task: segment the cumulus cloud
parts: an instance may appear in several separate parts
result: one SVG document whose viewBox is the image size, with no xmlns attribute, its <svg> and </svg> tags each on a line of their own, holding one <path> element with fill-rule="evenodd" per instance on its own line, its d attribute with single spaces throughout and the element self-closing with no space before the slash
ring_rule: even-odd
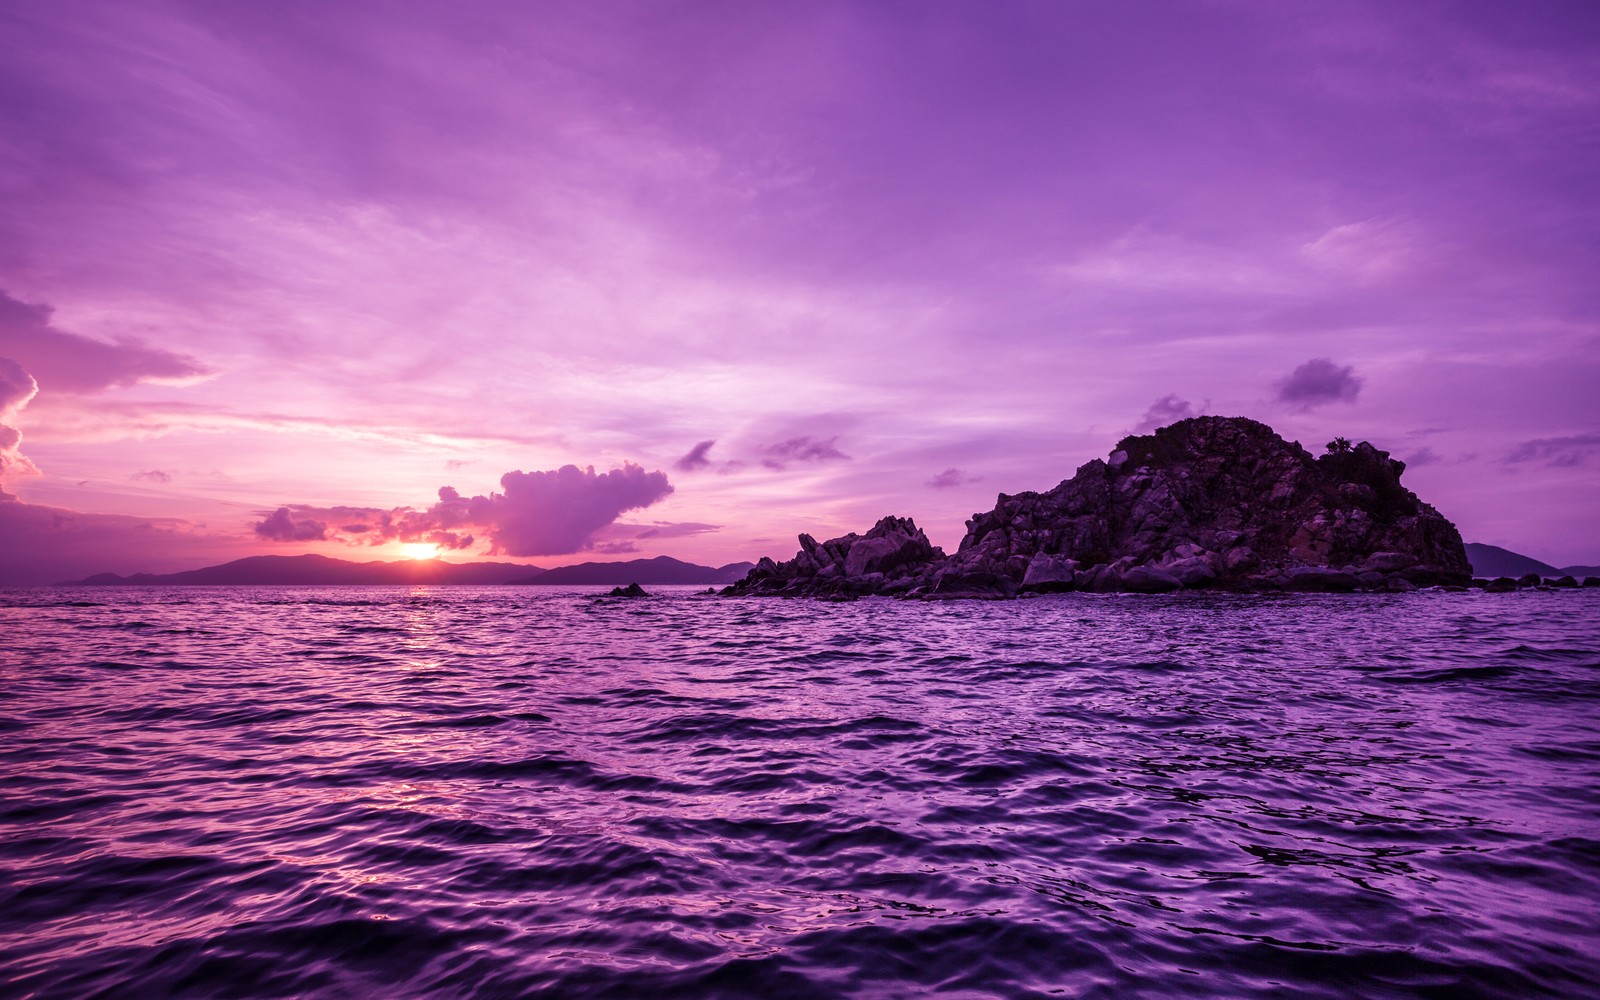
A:
<svg viewBox="0 0 1600 1000">
<path fill-rule="evenodd" d="M 595 548 L 598 535 L 625 512 L 650 506 L 674 492 L 665 473 L 629 463 L 603 474 L 569 465 L 552 471 L 508 472 L 499 480 L 503 492 L 469 497 L 448 486 L 440 488 L 438 502 L 425 509 L 393 508 L 282 506 L 254 526 L 257 536 L 277 541 L 336 540 L 359 544 L 379 544 L 390 541 L 428 542 L 449 550 L 473 547 L 480 533 L 489 539 L 491 555 L 528 556 L 568 554 Z M 607 540 L 606 544 L 646 537 L 651 526 L 639 526 L 641 533 Z"/>
<path fill-rule="evenodd" d="M 1508 456 L 1506 462 L 1515 464 L 1537 462 L 1556 467 L 1574 467 L 1587 464 L 1589 460 L 1600 453 L 1600 433 L 1585 433 L 1576 435 L 1528 440 L 1518 445 Z"/>
<path fill-rule="evenodd" d="M 714 439 L 699 442 L 691 448 L 689 452 L 677 460 L 674 464 L 675 469 L 686 472 L 698 471 L 707 467 L 712 463 L 707 454 L 712 446 L 716 443 Z"/>
<path fill-rule="evenodd" d="M 836 447 L 837 436 L 824 440 L 803 435 L 761 448 L 762 464 L 770 469 L 779 470 L 794 462 L 820 462 L 836 460 L 847 460 L 851 458 Z"/>
<path fill-rule="evenodd" d="M 290 507 L 282 506 L 253 526 L 256 535 L 264 539 L 285 542 L 323 540 L 327 538 L 327 524 L 323 521 L 304 516 L 296 518 Z"/>
<path fill-rule="evenodd" d="M 937 489 L 947 489 L 981 481 L 982 477 L 970 475 L 956 467 L 950 467 L 934 476 L 925 483 L 926 486 Z"/>
<path fill-rule="evenodd" d="M 1289 376 L 1278 383 L 1278 400 L 1297 406 L 1302 411 L 1335 402 L 1355 402 L 1364 381 L 1355 374 L 1353 366 L 1340 366 L 1326 358 L 1316 358 L 1301 364 Z"/>
<path fill-rule="evenodd" d="M 1191 403 L 1175 394 L 1169 394 L 1154 401 L 1144 414 L 1135 428 L 1135 433 L 1145 434 L 1182 419 L 1195 416 L 1195 412 Z"/>
<path fill-rule="evenodd" d="M 45 305 L 24 303 L 0 290 L 0 354 L 14 358 L 52 392 L 84 393 L 151 380 L 187 379 L 210 374 L 210 370 L 193 358 L 150 346 L 129 337 L 108 343 L 58 329 L 52 322 L 53 309 Z"/>
<path fill-rule="evenodd" d="M 37 474 L 39 469 L 19 450 L 23 435 L 14 425 L 20 412 L 37 395 L 38 385 L 32 376 L 13 360 L 0 356 L 0 476 L 10 473 Z"/>
</svg>

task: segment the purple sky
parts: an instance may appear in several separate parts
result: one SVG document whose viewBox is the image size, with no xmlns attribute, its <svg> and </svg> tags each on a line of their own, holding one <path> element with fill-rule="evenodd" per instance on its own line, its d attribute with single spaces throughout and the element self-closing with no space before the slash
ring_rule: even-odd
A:
<svg viewBox="0 0 1600 1000">
<path fill-rule="evenodd" d="M 1251 415 L 1316 450 L 1334 435 L 1370 440 L 1410 463 L 1405 482 L 1476 539 L 1557 563 L 1600 563 L 1600 11 L 1593 1 L 1515 3 L 1010 3 L 85 3 L 60 0 L 0 10 L 0 359 L 0 582 L 43 582 L 97 571 L 174 570 L 266 551 L 385 559 L 428 552 L 558 563 L 666 554 L 709 564 L 794 552 L 794 534 L 863 530 L 884 513 L 914 516 L 947 549 L 996 493 L 1048 488 L 1128 434 L 1196 413 Z"/>
</svg>

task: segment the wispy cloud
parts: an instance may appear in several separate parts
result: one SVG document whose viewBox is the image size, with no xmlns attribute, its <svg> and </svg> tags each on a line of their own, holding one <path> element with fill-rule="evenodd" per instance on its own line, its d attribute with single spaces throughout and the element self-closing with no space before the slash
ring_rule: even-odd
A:
<svg viewBox="0 0 1600 1000">
<path fill-rule="evenodd" d="M 775 470 L 781 470 L 793 463 L 805 463 L 849 460 L 850 456 L 839 450 L 836 444 L 837 436 L 824 439 L 803 435 L 761 447 L 762 465 Z"/>
<path fill-rule="evenodd" d="M 1516 446 L 1505 459 L 1510 464 L 1539 463 L 1556 467 L 1573 467 L 1587 464 L 1600 453 L 1600 433 L 1584 433 L 1575 435 L 1528 440 Z"/>
</svg>

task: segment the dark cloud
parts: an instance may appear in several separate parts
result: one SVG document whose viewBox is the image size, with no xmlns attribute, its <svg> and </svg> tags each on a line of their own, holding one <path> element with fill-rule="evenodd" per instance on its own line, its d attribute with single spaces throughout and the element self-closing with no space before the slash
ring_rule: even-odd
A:
<svg viewBox="0 0 1600 1000">
<path fill-rule="evenodd" d="M 1179 420 L 1195 416 L 1195 412 L 1191 403 L 1175 394 L 1169 394 L 1154 401 L 1144 414 L 1135 428 L 1136 434 L 1146 434 Z"/>
<path fill-rule="evenodd" d="M 24 303 L 0 290 L 0 354 L 14 358 L 31 372 L 48 391 L 83 393 L 150 380 L 188 378 L 209 374 L 209 370 L 193 358 L 149 346 L 128 337 L 108 343 L 64 331 L 51 324 L 52 310 L 49 306 Z"/>
<path fill-rule="evenodd" d="M 301 515 L 298 519 L 289 506 L 283 506 L 254 525 L 255 534 L 264 539 L 283 542 L 293 542 L 323 540 L 327 539 L 327 526 L 326 522 Z"/>
<path fill-rule="evenodd" d="M 134 473 L 130 478 L 137 481 L 143 481 L 161 483 L 171 483 L 173 475 L 163 470 L 156 469 Z"/>
<path fill-rule="evenodd" d="M 938 489 L 947 489 L 981 481 L 982 477 L 972 476 L 957 468 L 951 467 L 939 473 L 926 482 L 926 486 Z"/>
<path fill-rule="evenodd" d="M 0 586 L 48 584 L 102 573 L 171 572 L 225 561 L 249 554 L 245 536 L 223 537 L 199 534 L 192 523 L 174 518 L 148 518 L 92 513 L 24 502 L 0 489 Z"/>
<path fill-rule="evenodd" d="M 1529 440 L 1518 445 L 1508 456 L 1506 462 L 1514 464 L 1536 462 L 1555 467 L 1573 467 L 1585 465 L 1600 452 L 1600 433 L 1587 433 L 1576 435 Z"/>
<path fill-rule="evenodd" d="M 38 386 L 32 376 L 13 360 L 0 356 L 0 477 L 9 473 L 34 474 L 39 471 L 30 460 L 19 451 L 23 434 L 14 426 L 17 417 L 38 392 Z"/>
<path fill-rule="evenodd" d="M 446 549 L 469 549 L 486 535 L 492 555 L 528 556 L 568 554 L 591 549 L 603 541 L 607 544 L 674 532 L 694 533 L 683 529 L 714 530 L 715 526 L 661 524 L 630 527 L 636 532 L 613 532 L 604 539 L 597 537 L 627 511 L 650 506 L 674 492 L 665 474 L 630 463 L 604 474 L 570 465 L 551 471 L 507 472 L 499 481 L 504 492 L 468 497 L 451 487 L 441 487 L 438 502 L 427 508 L 316 507 L 286 504 L 254 527 L 259 536 L 279 541 L 301 541 L 322 538 L 350 543 L 376 545 L 391 541 L 432 543 Z"/>
<path fill-rule="evenodd" d="M 835 460 L 847 460 L 851 457 L 843 453 L 836 447 L 837 436 L 823 440 L 803 435 L 761 448 L 762 464 L 771 469 L 780 470 L 793 462 L 821 462 Z"/>
<path fill-rule="evenodd" d="M 715 439 L 702 441 L 693 446 L 690 451 L 680 458 L 674 464 L 674 468 L 686 472 L 698 471 L 707 467 L 712 463 L 707 454 L 715 443 Z"/>
<path fill-rule="evenodd" d="M 1286 378 L 1277 383 L 1279 400 L 1297 406 L 1301 411 L 1336 402 L 1355 402 L 1364 381 L 1355 374 L 1353 366 L 1339 366 L 1330 359 L 1319 358 L 1310 360 L 1300 365 Z"/>
<path fill-rule="evenodd" d="M 1409 454 L 1405 461 L 1408 467 L 1415 468 L 1439 463 L 1443 459 L 1430 447 L 1423 447 Z"/>
<path fill-rule="evenodd" d="M 445 462 L 445 467 L 446 471 L 459 471 L 473 464 L 472 460 L 466 460 L 452 459 Z"/>
</svg>

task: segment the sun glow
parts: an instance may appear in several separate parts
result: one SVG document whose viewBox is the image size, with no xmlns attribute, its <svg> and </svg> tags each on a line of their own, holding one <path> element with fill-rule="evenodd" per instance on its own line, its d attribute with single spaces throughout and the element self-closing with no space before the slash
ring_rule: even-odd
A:
<svg viewBox="0 0 1600 1000">
<path fill-rule="evenodd" d="M 433 559 L 438 557 L 438 545 L 431 543 L 403 543 L 401 547 L 403 555 L 408 559 L 417 560 Z"/>
</svg>

